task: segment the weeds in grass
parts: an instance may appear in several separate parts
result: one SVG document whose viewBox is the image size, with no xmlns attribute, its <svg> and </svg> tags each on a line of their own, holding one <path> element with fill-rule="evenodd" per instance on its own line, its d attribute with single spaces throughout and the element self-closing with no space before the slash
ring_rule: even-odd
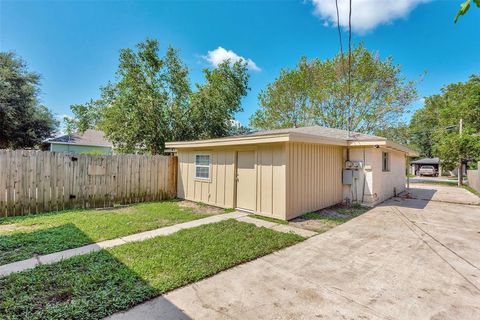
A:
<svg viewBox="0 0 480 320">
<path fill-rule="evenodd" d="M 14 217 L 0 219 L 0 225 L 5 227 L 0 229 L 0 265 L 29 258 L 35 254 L 45 254 L 68 249 L 92 243 L 115 238 L 206 217 L 211 214 L 197 214 L 193 208 L 180 207 L 177 201 L 163 201 L 138 204 L 125 208 L 106 210 L 72 210 L 28 216 Z M 10 225 L 15 225 L 11 228 L 5 228 Z M 32 226 L 31 230 L 25 229 Z"/>
<path fill-rule="evenodd" d="M 105 250 L 71 258 L 51 265 L 42 265 L 33 269 L 0 278 L 0 319 L 99 319 L 128 308 L 166 292 L 204 278 L 236 265 L 270 253 L 303 240 L 299 235 L 282 233 L 234 220 L 227 220 L 177 232 L 168 236 L 162 236 L 139 242 L 129 243 Z"/>
</svg>

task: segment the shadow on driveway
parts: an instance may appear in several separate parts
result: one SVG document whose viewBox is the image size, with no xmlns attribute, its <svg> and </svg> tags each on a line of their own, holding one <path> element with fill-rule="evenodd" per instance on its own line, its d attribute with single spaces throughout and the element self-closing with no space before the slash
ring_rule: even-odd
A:
<svg viewBox="0 0 480 320">
<path fill-rule="evenodd" d="M 415 188 L 410 188 L 403 192 L 397 197 L 391 199 L 397 206 L 410 208 L 421 209 L 425 208 L 429 202 L 433 199 L 438 189 L 432 188 L 417 188 L 413 187 Z M 384 204 L 380 204 L 381 207 Z"/>
</svg>

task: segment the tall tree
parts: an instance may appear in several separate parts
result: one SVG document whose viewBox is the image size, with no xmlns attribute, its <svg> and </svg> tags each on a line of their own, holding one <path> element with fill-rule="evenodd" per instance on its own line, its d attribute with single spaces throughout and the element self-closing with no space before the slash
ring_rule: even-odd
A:
<svg viewBox="0 0 480 320">
<path fill-rule="evenodd" d="M 413 114 L 410 124 L 411 143 L 419 152 L 420 156 L 429 158 L 433 156 L 433 146 L 435 142 L 434 135 L 439 125 L 440 117 L 440 110 L 444 107 L 445 103 L 444 97 L 440 95 L 435 95 L 425 98 L 425 105 Z"/>
<path fill-rule="evenodd" d="M 40 79 L 39 74 L 29 71 L 25 62 L 20 58 L 11 52 L 0 52 L 0 148 L 33 148 L 45 139 L 51 137 L 56 131 L 58 124 L 51 111 L 44 106 L 40 104 L 38 99 Z"/>
<path fill-rule="evenodd" d="M 302 126 L 315 124 L 329 127 L 368 133 L 373 133 L 398 122 L 408 106 L 417 96 L 414 82 L 408 81 L 402 76 L 400 66 L 394 65 L 391 58 L 381 60 L 378 56 L 360 45 L 352 51 L 351 68 L 352 80 L 349 92 L 347 56 L 340 53 L 333 58 L 324 60 L 316 59 L 309 61 L 305 58 L 301 59 L 296 68 L 292 70 L 282 70 L 280 76 L 264 90 L 259 94 L 260 108 L 251 118 L 250 123 L 253 128 L 267 129 Z"/>
<path fill-rule="evenodd" d="M 441 158 L 447 168 L 451 169 L 457 166 L 460 159 L 474 161 L 480 161 L 480 76 L 474 75 L 466 82 L 463 82 L 451 84 L 443 88 L 441 96 L 443 102 L 439 103 L 438 120 L 438 124 L 432 137 L 434 141 L 433 150 L 433 154 Z M 461 119 L 463 132 L 461 134 L 459 125 Z"/>
<path fill-rule="evenodd" d="M 193 126 L 193 137 L 197 139 L 205 139 L 225 136 L 230 134 L 232 130 L 232 126 L 230 122 L 236 112 L 242 111 L 241 104 L 241 98 L 247 94 L 248 89 L 247 85 L 248 81 L 248 76 L 245 64 L 238 62 L 231 65 L 229 61 L 225 61 L 212 70 L 204 69 L 204 74 L 206 79 L 206 83 L 201 85 L 197 85 L 197 91 L 191 95 L 191 118 Z"/>
<path fill-rule="evenodd" d="M 378 130 L 375 134 L 379 136 L 387 138 L 389 140 L 405 145 L 411 145 L 411 131 L 409 125 L 402 122 L 395 125 Z"/>
<path fill-rule="evenodd" d="M 213 70 L 204 70 L 206 82 L 196 86 L 197 91 L 193 93 L 190 86 L 188 69 L 181 60 L 177 51 L 170 46 L 162 58 L 159 54 L 158 42 L 147 38 L 145 42 L 138 44 L 136 50 L 124 49 L 120 50 L 120 61 L 115 81 L 102 88 L 101 98 L 82 105 L 75 105 L 71 107 L 78 129 L 82 131 L 90 127 L 96 127 L 104 131 L 107 137 L 121 152 L 130 152 L 140 149 L 154 154 L 163 152 L 165 141 L 220 137 L 229 134 L 229 120 L 233 118 L 234 113 L 241 110 L 241 99 L 247 92 L 248 75 L 245 62 L 230 63 L 226 61 Z"/>
<path fill-rule="evenodd" d="M 189 90 L 188 85 L 183 87 L 179 82 L 187 82 L 186 76 L 176 78 L 171 74 L 180 70 L 171 71 L 172 67 L 184 69 L 183 65 L 173 66 L 169 63 L 176 58 L 177 52 L 171 47 L 167 49 L 166 57 L 161 58 L 158 53 L 158 43 L 154 40 L 148 40 L 137 45 L 137 51 L 130 49 L 121 49 L 120 54 L 120 61 L 117 73 L 117 81 L 108 85 L 102 89 L 102 105 L 99 126 L 120 151 L 131 152 L 139 148 L 145 148 L 153 154 L 163 151 L 164 144 L 171 136 L 171 125 L 169 115 L 176 107 L 183 105 L 181 99 L 188 99 Z"/>
<path fill-rule="evenodd" d="M 458 132 L 447 132 L 443 129 L 443 135 L 438 140 L 433 147 L 433 151 L 435 155 L 439 156 L 442 161 L 443 167 L 448 170 L 451 170 L 458 167 L 460 162 L 469 161 L 475 163 L 480 159 L 480 135 L 471 129 L 466 129 L 461 134 Z"/>
</svg>

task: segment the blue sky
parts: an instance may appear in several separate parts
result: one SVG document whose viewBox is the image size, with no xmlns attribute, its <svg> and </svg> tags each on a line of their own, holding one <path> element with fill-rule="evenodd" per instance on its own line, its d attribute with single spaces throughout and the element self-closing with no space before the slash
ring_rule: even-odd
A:
<svg viewBox="0 0 480 320">
<path fill-rule="evenodd" d="M 202 69 L 212 67 L 212 63 L 228 54 L 251 59 L 250 84 L 251 90 L 243 102 L 244 111 L 235 117 L 244 124 L 248 124 L 248 118 L 258 108 L 257 93 L 276 78 L 281 68 L 294 67 L 301 56 L 327 58 L 339 51 L 338 33 L 332 24 L 332 0 L 264 1 L 10 1 L 0 0 L 0 51 L 14 51 L 26 60 L 30 69 L 42 75 L 41 100 L 58 115 L 70 114 L 70 104 L 82 103 L 99 96 L 99 87 L 113 79 L 118 63 L 119 48 L 132 47 L 147 37 L 159 39 L 163 49 L 169 44 L 181 50 L 181 57 L 190 69 L 192 83 L 202 81 Z M 480 9 L 474 8 L 455 25 L 453 17 L 461 1 L 389 0 L 353 0 L 354 44 L 363 41 L 367 48 L 378 51 L 382 57 L 392 56 L 408 79 L 419 80 L 423 73 L 427 72 L 418 85 L 420 96 L 427 96 L 438 92 L 442 86 L 449 83 L 467 80 L 469 75 L 480 72 Z M 346 0 L 339 0 L 342 25 L 346 23 Z M 420 100 L 411 107 L 417 108 L 422 105 Z"/>
</svg>

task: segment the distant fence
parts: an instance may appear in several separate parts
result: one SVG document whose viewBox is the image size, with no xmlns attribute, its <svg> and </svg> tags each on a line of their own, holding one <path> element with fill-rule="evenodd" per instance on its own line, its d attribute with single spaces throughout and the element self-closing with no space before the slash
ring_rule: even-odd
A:
<svg viewBox="0 0 480 320">
<path fill-rule="evenodd" d="M 477 191 L 480 192 L 480 163 L 479 161 L 477 170 L 467 170 L 467 173 L 468 185 Z"/>
<path fill-rule="evenodd" d="M 176 175 L 177 157 L 163 156 L 127 155 L 104 156 L 66 153 L 56 153 L 41 151 L 13 150 L 0 150 L 0 216 L 24 215 L 41 212 L 62 210 L 72 208 L 95 208 L 110 207 L 116 204 L 126 204 L 171 198 L 176 196 Z"/>
</svg>

